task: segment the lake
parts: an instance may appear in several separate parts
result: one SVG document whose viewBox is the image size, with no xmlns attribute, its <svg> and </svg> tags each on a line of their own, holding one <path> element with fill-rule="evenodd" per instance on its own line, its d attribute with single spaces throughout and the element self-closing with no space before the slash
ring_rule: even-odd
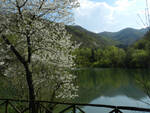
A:
<svg viewBox="0 0 150 113">
<path fill-rule="evenodd" d="M 76 102 L 82 103 L 99 104 L 115 105 L 130 106 L 139 107 L 150 108 L 150 105 L 143 103 L 145 102 L 150 103 L 150 99 L 144 92 L 143 84 L 140 83 L 142 82 L 148 84 L 148 85 L 150 89 L 150 70 L 146 69 L 119 69 L 115 68 L 111 69 L 107 68 L 87 68 L 85 69 L 79 69 L 75 71 L 75 73 L 78 77 L 77 78 L 77 82 L 79 86 L 79 92 L 78 90 L 79 97 L 74 100 Z M 1 98 L 5 98 L 16 97 L 16 91 L 8 81 L 4 80 L 3 81 L 1 77 L 0 88 L 0 96 Z M 111 109 L 92 107 L 85 107 L 82 109 L 88 113 L 107 113 L 111 111 Z M 140 113 L 142 112 L 128 111 L 122 111 L 125 113 Z"/>
<path fill-rule="evenodd" d="M 96 68 L 98 69 L 81 69 L 76 72 L 78 76 L 79 93 L 79 97 L 74 101 L 82 103 L 99 104 L 118 105 L 123 106 L 127 106 L 142 107 L 149 108 L 150 106 L 150 105 L 146 104 L 145 103 L 145 102 L 150 103 L 150 99 L 144 92 L 144 90 L 142 82 L 148 84 L 150 83 L 150 70 L 142 69 L 115 69 L 117 68 L 111 69 L 101 69 Z M 107 113 L 111 111 L 111 109 L 100 108 L 92 107 L 85 107 L 82 109 L 88 113 L 99 113 L 99 112 L 103 113 Z M 140 113 L 142 112 L 128 111 L 122 111 L 125 113 Z"/>
</svg>

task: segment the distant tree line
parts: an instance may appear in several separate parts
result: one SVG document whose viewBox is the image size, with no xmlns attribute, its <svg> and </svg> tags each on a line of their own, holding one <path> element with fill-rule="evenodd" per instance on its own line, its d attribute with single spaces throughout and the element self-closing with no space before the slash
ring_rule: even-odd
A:
<svg viewBox="0 0 150 113">
<path fill-rule="evenodd" d="M 115 67 L 132 68 L 149 68 L 150 66 L 150 41 L 149 36 L 150 38 L 150 32 L 148 32 L 143 38 L 135 43 L 131 46 L 125 49 L 114 46 L 110 46 L 103 48 L 99 48 L 95 49 L 91 48 L 81 48 L 77 50 L 76 50 L 75 54 L 77 55 L 77 59 L 76 57 L 75 61 L 78 65 L 78 67 Z"/>
</svg>

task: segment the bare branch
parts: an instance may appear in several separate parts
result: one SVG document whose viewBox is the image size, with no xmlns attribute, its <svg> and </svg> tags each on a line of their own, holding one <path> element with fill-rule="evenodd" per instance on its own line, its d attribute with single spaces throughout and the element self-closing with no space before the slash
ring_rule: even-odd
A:
<svg viewBox="0 0 150 113">
<path fill-rule="evenodd" d="M 25 6 L 28 1 L 29 0 L 27 0 L 19 7 L 21 8 Z"/>
<path fill-rule="evenodd" d="M 39 11 L 41 9 L 45 1 L 46 0 L 42 0 L 42 2 L 39 8 Z"/>
<path fill-rule="evenodd" d="M 144 26 L 146 26 L 143 20 L 139 14 L 137 15 Z"/>
<path fill-rule="evenodd" d="M 27 60 L 29 64 L 31 61 L 32 52 L 31 47 L 31 41 L 29 36 L 27 36 L 27 40 L 28 52 L 28 60 Z"/>
</svg>

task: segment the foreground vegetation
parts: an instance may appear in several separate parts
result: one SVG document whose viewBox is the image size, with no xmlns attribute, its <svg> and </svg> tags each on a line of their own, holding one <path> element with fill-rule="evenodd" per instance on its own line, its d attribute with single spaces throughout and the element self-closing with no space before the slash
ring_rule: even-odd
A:
<svg viewBox="0 0 150 113">
<path fill-rule="evenodd" d="M 76 58 L 71 53 L 79 46 L 71 41 L 71 35 L 66 31 L 65 26 L 66 23 L 71 24 L 73 19 L 73 9 L 79 7 L 79 2 L 76 0 L 71 1 L 65 0 L 58 1 L 58 0 L 11 0 L 1 0 L 0 3 L 0 76 L 4 76 L 12 81 L 13 87 L 15 89 L 17 89 L 16 95 L 19 94 L 18 98 L 20 99 L 25 98 L 29 100 L 29 113 L 37 113 L 36 108 L 36 104 L 35 100 L 39 99 L 41 100 L 47 95 L 49 95 L 47 100 L 52 101 L 56 99 L 72 99 L 79 95 L 77 95 L 78 86 L 75 83 L 75 76 L 69 71 L 74 68 L 75 64 L 73 58 Z M 46 88 L 46 91 L 42 88 Z"/>
</svg>

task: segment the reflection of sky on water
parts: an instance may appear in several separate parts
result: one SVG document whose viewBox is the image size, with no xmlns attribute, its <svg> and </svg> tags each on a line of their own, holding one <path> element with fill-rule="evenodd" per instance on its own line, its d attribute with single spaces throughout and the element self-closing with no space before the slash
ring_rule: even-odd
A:
<svg viewBox="0 0 150 113">
<path fill-rule="evenodd" d="M 148 105 L 140 101 L 130 98 L 126 96 L 122 96 L 108 97 L 102 96 L 96 99 L 89 103 L 92 104 L 104 104 L 109 105 L 124 106 L 131 106 L 138 107 L 149 108 L 150 106 L 150 105 Z M 104 108 L 92 107 L 85 107 L 84 110 L 86 113 L 107 113 L 111 111 L 111 109 Z M 125 113 L 140 113 L 142 112 L 132 111 L 125 111 L 121 110 Z M 146 100 L 144 99 L 141 100 L 146 101 L 147 99 Z"/>
<path fill-rule="evenodd" d="M 137 107 L 150 108 L 150 105 L 143 103 L 145 102 L 150 103 L 150 98 L 148 98 L 139 84 L 137 84 L 137 78 L 142 77 L 146 77 L 147 81 L 148 80 L 150 79 L 150 70 L 124 69 L 84 69 L 86 70 L 81 70 L 81 72 L 79 74 L 79 88 L 80 86 L 79 93 L 79 98 L 75 101 L 82 103 L 99 104 L 103 104 L 121 106 L 130 106 Z M 84 109 L 86 112 L 87 113 L 107 113 L 111 111 L 111 109 L 102 108 L 94 107 L 84 107 Z M 144 112 L 128 111 L 122 111 L 125 113 L 142 113 Z"/>
</svg>

